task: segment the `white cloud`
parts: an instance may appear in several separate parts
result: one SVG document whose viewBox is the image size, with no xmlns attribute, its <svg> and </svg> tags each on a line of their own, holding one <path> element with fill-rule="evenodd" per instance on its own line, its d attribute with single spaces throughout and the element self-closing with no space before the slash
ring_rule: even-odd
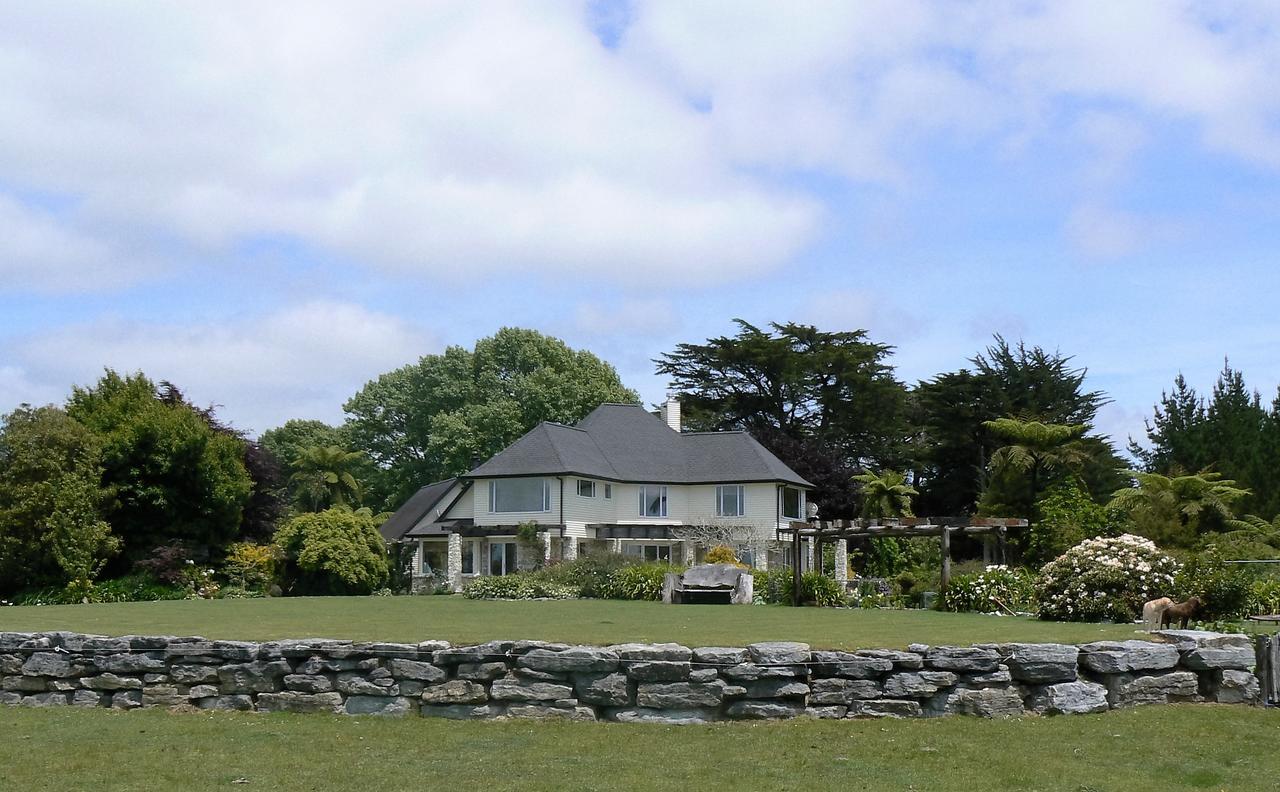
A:
<svg viewBox="0 0 1280 792">
<path fill-rule="evenodd" d="M 812 236 L 820 214 L 816 202 L 739 172 L 721 155 L 707 118 L 600 45 L 580 7 L 510 3 L 233 4 L 215 7 L 171 6 L 164 9 L 86 4 L 12 6 L 0 31 L 0 99 L 7 121 L 0 130 L 0 179 L 83 198 L 83 211 L 99 222 L 143 226 L 216 251 L 261 234 L 292 236 L 371 265 L 415 273 L 474 275 L 535 267 L 633 280 L 640 270 L 690 277 L 765 269 L 790 256 Z"/>
<path fill-rule="evenodd" d="M 132 281 L 142 269 L 136 259 L 123 262 L 106 241 L 78 229 L 52 212 L 39 210 L 0 192 L 0 280 L 8 289 L 30 292 L 51 292 L 76 291 L 121 285 Z"/>
<path fill-rule="evenodd" d="M 288 308 L 263 316 L 230 317 L 184 325 L 153 324 L 121 320 L 106 320 L 60 328 L 49 333 L 8 342 L 5 357 L 17 363 L 0 369 L 0 407 L 7 409 L 21 402 L 62 401 L 72 385 L 93 383 L 106 366 L 123 372 L 142 371 L 154 380 L 172 380 L 194 403 L 220 405 L 219 414 L 235 422 L 238 427 L 257 433 L 295 417 L 341 421 L 341 404 L 370 378 L 410 362 L 440 346 L 428 334 L 404 321 L 351 304 L 319 301 Z"/>
<path fill-rule="evenodd" d="M 589 302 L 580 303 L 574 311 L 576 331 L 593 336 L 624 336 L 630 338 L 637 336 L 649 337 L 658 335 L 667 336 L 680 330 L 682 323 L 671 302 L 665 299 L 623 300 L 615 303 Z"/>
<path fill-rule="evenodd" d="M 1181 124 L 1198 131 L 1206 146 L 1267 167 L 1280 167 L 1279 12 L 1263 4 L 1173 4 L 1158 0 L 956 4 L 918 0 L 693 3 L 656 0 L 635 3 L 615 51 L 600 45 L 591 25 L 623 28 L 580 3 L 531 5 L 513 2 L 251 3 L 243 0 L 213 4 L 6 3 L 0 34 L 0 184 L 74 198 L 77 218 L 29 213 L 0 226 L 25 228 L 27 252 L 1 262 L 12 283 L 93 285 L 95 279 L 56 275 L 104 272 L 117 265 L 100 239 L 130 239 L 129 259 L 147 258 L 142 240 L 177 242 L 197 258 L 261 237 L 286 236 L 358 265 L 436 277 L 490 277 L 533 269 L 627 281 L 670 275 L 696 286 L 728 273 L 748 278 L 792 259 L 830 223 L 817 188 L 795 180 L 796 172 L 915 190 L 929 162 L 923 144 L 941 139 L 1030 156 L 1073 125 L 1095 149 L 1081 169 L 1116 181 L 1156 127 Z M 1126 249 L 1123 229 L 1115 228 L 1102 249 Z"/>
<path fill-rule="evenodd" d="M 1064 231 L 1069 241 L 1087 256 L 1103 259 L 1118 258 L 1141 250 L 1151 245 L 1176 239 L 1185 230 L 1177 220 L 1124 210 L 1087 201 L 1075 208 L 1069 216 L 1064 226 Z"/>
</svg>

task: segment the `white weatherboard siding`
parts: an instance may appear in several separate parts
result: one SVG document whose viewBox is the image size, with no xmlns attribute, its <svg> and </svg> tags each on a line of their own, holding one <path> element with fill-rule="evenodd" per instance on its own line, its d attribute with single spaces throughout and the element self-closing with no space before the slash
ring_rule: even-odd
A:
<svg viewBox="0 0 1280 792">
<path fill-rule="evenodd" d="M 596 480 L 596 497 L 578 496 L 577 477 L 564 477 L 564 519 L 567 535 L 587 537 L 591 535 L 586 526 L 590 524 L 684 524 L 718 524 L 747 525 L 768 530 L 790 521 L 788 517 L 779 518 L 778 485 L 774 483 L 744 483 L 744 514 L 740 517 L 717 517 L 716 512 L 716 484 L 689 485 L 667 484 L 667 515 L 663 517 L 646 517 L 641 514 L 639 496 L 640 484 L 611 483 L 612 498 L 604 498 L 604 481 Z M 531 521 L 550 526 L 560 525 L 560 483 L 555 477 L 550 477 L 551 489 L 550 510 L 534 512 L 489 512 L 489 480 L 481 479 L 475 482 L 469 499 L 476 525 L 510 525 Z M 449 512 L 449 517 L 463 516 L 456 507 Z"/>
</svg>

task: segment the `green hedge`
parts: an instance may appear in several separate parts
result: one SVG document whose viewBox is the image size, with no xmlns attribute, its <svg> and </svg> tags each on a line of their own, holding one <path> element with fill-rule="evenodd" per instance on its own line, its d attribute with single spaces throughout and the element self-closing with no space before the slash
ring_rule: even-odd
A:
<svg viewBox="0 0 1280 792">
<path fill-rule="evenodd" d="M 662 563 L 637 563 L 616 554 L 604 554 L 555 565 L 540 570 L 495 577 L 476 578 L 464 588 L 464 596 L 474 599 L 592 598 L 655 601 L 661 599 L 662 584 L 667 573 L 683 571 L 683 567 Z"/>
</svg>

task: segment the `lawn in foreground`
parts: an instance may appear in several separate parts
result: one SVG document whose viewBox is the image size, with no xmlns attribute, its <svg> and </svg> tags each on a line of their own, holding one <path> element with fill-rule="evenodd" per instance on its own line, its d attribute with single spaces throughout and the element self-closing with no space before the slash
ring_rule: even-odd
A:
<svg viewBox="0 0 1280 792">
<path fill-rule="evenodd" d="M 0 708 L 0 790 L 162 790 L 265 789 L 281 792 L 308 790 L 509 789 L 758 789 L 1073 790 L 1077 792 L 1202 789 L 1251 790 L 1271 788 L 1280 771 L 1280 713 L 1242 706 L 1177 705 L 1082 716 L 994 721 L 958 717 L 904 721 L 799 721 L 678 726 L 544 722 L 455 722 L 412 718 L 399 720 L 311 715 Z"/>
<path fill-rule="evenodd" d="M 1044 622 L 1030 618 L 918 611 L 797 608 L 774 606 L 663 605 L 659 603 L 600 600 L 538 601 L 481 601 L 445 596 L 417 597 L 346 597 L 152 602 L 0 608 L 0 631 L 70 630 L 110 635 L 133 634 L 201 635 L 211 638 L 254 640 L 313 637 L 410 642 L 440 638 L 460 645 L 498 639 L 532 639 L 602 645 L 626 642 L 676 642 L 691 646 L 740 645 L 758 641 L 787 640 L 806 642 L 817 648 L 903 648 L 910 643 L 963 645 L 988 642 L 1053 642 L 1076 643 L 1108 639 L 1122 640 L 1143 637 L 1132 624 L 1109 625 Z"/>
</svg>

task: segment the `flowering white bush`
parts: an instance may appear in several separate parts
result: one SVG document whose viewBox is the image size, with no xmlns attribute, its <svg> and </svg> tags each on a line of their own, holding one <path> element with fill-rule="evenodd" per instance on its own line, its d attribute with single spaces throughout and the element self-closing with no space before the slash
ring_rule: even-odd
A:
<svg viewBox="0 0 1280 792">
<path fill-rule="evenodd" d="M 1178 563 L 1162 552 L 1150 540 L 1129 534 L 1117 537 L 1089 539 L 1070 549 L 1043 568 L 1036 583 L 1041 618 L 1065 621 L 1103 621 L 1127 622 L 1139 617 L 1143 602 L 1171 593 Z"/>
<path fill-rule="evenodd" d="M 1033 608 L 1033 577 L 1024 570 L 1013 570 L 1001 564 L 986 567 L 984 572 L 959 576 L 950 582 L 942 600 L 942 605 L 945 610 L 960 612 L 1003 613 L 1008 610 L 1027 611 Z"/>
</svg>

